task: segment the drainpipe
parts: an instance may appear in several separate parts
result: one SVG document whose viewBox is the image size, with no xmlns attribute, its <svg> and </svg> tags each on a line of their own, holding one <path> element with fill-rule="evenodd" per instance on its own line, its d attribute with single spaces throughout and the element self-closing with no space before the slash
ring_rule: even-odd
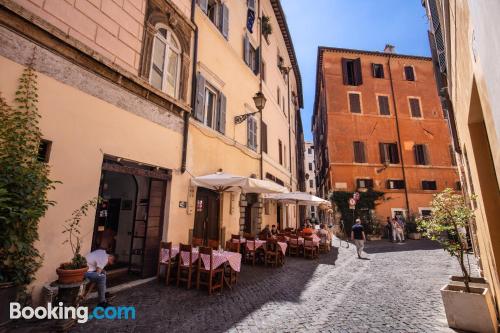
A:
<svg viewBox="0 0 500 333">
<path fill-rule="evenodd" d="M 259 68 L 259 92 L 262 93 L 262 84 L 263 80 L 262 75 L 262 32 L 261 6 L 261 0 L 258 0 L 257 7 L 258 26 L 259 40 L 259 65 L 261 68 Z M 260 112 L 260 169 L 260 178 L 264 180 L 263 159 L 263 131 L 262 133 L 263 125 L 263 109 L 261 109 Z"/>
<path fill-rule="evenodd" d="M 288 112 L 289 132 L 289 157 L 290 177 L 290 187 L 293 192 L 293 179 L 292 164 L 292 160 L 291 155 L 292 155 L 291 134 L 291 119 L 290 114 L 291 116 L 290 109 L 290 84 L 289 73 L 292 67 L 288 67 L 287 70 L 287 82 L 288 98 L 287 102 L 288 108 Z"/>
<path fill-rule="evenodd" d="M 192 67 L 191 92 L 191 111 L 193 111 L 196 103 L 196 70 L 197 66 L 198 46 L 198 28 L 195 21 L 196 0 L 192 0 L 191 5 L 191 21 L 195 27 L 194 34 L 193 52 Z M 181 173 L 184 173 L 186 171 L 187 149 L 189 129 L 190 113 L 185 110 L 183 116 L 184 121 L 183 136 L 182 154 L 181 169 Z"/>
<path fill-rule="evenodd" d="M 388 66 L 389 78 L 390 82 L 391 92 L 393 103 L 395 116 L 395 120 L 397 132 L 398 145 L 401 162 L 402 173 L 404 182 L 404 187 L 405 199 L 407 211 L 407 219 L 410 215 L 410 210 L 408 194 L 407 179 L 406 180 L 405 167 L 403 153 L 401 145 L 401 140 L 398 115 L 396 100 L 393 81 L 392 77 L 391 64 L 391 55 L 389 52 Z"/>
</svg>

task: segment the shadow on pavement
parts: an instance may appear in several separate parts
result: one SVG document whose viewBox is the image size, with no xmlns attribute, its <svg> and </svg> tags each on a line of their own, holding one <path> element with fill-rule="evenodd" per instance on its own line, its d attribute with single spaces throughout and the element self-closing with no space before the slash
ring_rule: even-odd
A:
<svg viewBox="0 0 500 333">
<path fill-rule="evenodd" d="M 366 243 L 364 250 L 365 253 L 371 254 L 391 252 L 411 251 L 426 250 L 432 250 L 443 249 L 438 242 L 425 239 L 420 240 L 407 240 L 403 243 L 392 243 L 386 240 L 374 241 L 370 241 Z"/>
</svg>

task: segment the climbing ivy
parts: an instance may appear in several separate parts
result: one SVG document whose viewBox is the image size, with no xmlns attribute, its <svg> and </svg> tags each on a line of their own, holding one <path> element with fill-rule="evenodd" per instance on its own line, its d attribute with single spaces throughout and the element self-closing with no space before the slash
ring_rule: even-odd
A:
<svg viewBox="0 0 500 333">
<path fill-rule="evenodd" d="M 368 220 L 371 216 L 367 216 L 368 212 L 376 207 L 377 201 L 383 198 L 384 194 L 383 192 L 375 191 L 370 189 L 365 192 L 360 192 L 360 198 L 356 205 L 354 212 L 349 208 L 348 200 L 353 197 L 354 192 L 340 191 L 331 192 L 330 199 L 334 203 L 341 214 L 344 225 L 344 229 L 348 236 L 348 234 L 356 218 L 361 218 L 366 228 L 366 233 L 370 235 L 373 231 L 373 221 Z"/>
<path fill-rule="evenodd" d="M 47 164 L 39 160 L 38 156 L 42 135 L 38 125 L 40 117 L 37 106 L 38 100 L 37 76 L 30 64 L 22 73 L 13 106 L 9 105 L 4 97 L 0 95 L 0 267 L 0 282 L 12 282 L 19 286 L 24 287 L 32 281 L 42 262 L 42 257 L 34 245 L 38 238 L 38 222 L 45 214 L 49 206 L 55 204 L 47 198 L 48 191 L 54 188 L 55 182 L 49 179 L 49 168 Z"/>
</svg>

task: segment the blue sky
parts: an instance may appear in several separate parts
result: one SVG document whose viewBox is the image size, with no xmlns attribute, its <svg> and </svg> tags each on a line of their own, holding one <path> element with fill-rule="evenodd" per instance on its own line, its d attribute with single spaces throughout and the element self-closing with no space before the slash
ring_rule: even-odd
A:
<svg viewBox="0 0 500 333">
<path fill-rule="evenodd" d="M 311 127 L 311 117 L 314 100 L 317 50 L 318 46 L 341 47 L 376 51 L 382 51 L 385 45 L 389 43 L 396 46 L 396 53 L 429 56 L 430 52 L 427 36 L 427 18 L 419 0 L 281 0 L 284 9 L 299 63 L 302 79 L 304 99 L 304 107 L 302 113 L 302 118 L 306 140 L 312 140 Z"/>
</svg>

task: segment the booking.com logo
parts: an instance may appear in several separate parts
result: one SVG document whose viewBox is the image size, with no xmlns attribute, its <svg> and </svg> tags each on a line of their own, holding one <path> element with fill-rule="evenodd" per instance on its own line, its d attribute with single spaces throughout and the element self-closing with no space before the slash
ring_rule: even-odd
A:
<svg viewBox="0 0 500 333">
<path fill-rule="evenodd" d="M 101 307 L 96 307 L 89 314 L 89 308 L 85 306 L 74 307 L 72 306 L 64 306 L 62 302 L 58 302 L 58 306 L 53 306 L 52 303 L 48 303 L 46 307 L 40 306 L 35 308 L 28 306 L 22 307 L 20 303 L 14 302 L 10 302 L 10 319 L 31 319 L 34 317 L 38 319 L 76 319 L 78 323 L 84 323 L 90 320 L 99 320 L 103 319 L 116 320 L 136 320 L 136 310 L 134 306 L 109 306 L 105 308 Z"/>
</svg>

